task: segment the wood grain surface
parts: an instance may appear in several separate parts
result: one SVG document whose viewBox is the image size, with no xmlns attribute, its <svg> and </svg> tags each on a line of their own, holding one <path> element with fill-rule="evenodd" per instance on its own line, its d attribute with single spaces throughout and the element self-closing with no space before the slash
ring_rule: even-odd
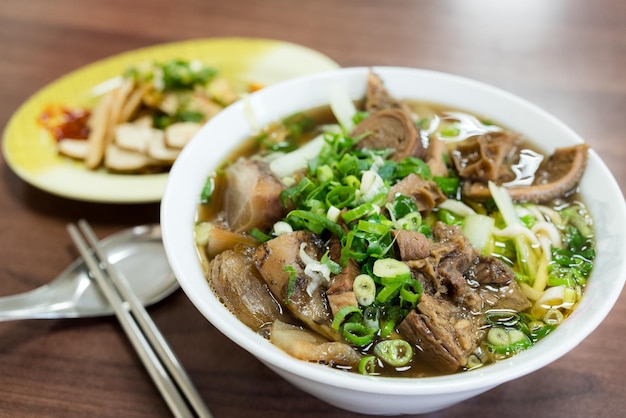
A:
<svg viewBox="0 0 626 418">
<path fill-rule="evenodd" d="M 4 127 L 14 111 L 36 91 L 68 72 L 113 54 L 160 43 L 197 38 L 242 36 L 278 39 L 317 49 L 343 66 L 382 65 L 410 66 L 448 72 L 480 80 L 515 93 L 550 112 L 577 131 L 606 162 L 624 192 L 626 185 L 626 3 L 622 0 L 297 0 L 177 0 L 7 0 L 0 2 L 0 126 Z M 171 415 L 114 318 L 0 322 L 0 417 L 166 417 Z M 626 417 L 626 353 L 626 301 L 623 293 L 605 322 L 574 350 L 542 370 L 496 388 L 471 400 L 425 417 Z M 216 418 L 263 417 L 358 417 L 309 396 L 282 379 L 213 328 L 195 309 L 181 291 L 148 310 L 182 361 Z M 133 225 L 159 222 L 159 204 L 115 205 L 78 202 L 50 195 L 23 182 L 0 158 L 0 296 L 27 291 L 50 281 L 77 256 L 64 226 L 84 216 L 102 237 Z"/>
</svg>

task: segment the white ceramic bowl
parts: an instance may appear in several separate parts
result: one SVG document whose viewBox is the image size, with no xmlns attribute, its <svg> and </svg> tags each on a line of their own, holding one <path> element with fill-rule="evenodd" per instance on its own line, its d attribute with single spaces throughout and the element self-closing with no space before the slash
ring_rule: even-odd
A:
<svg viewBox="0 0 626 418">
<path fill-rule="evenodd" d="M 213 295 L 203 275 L 194 247 L 193 228 L 198 198 L 206 178 L 237 144 L 251 135 L 250 110 L 260 127 L 297 111 L 310 109 L 328 103 L 328 91 L 331 86 L 343 86 L 354 100 L 364 97 L 368 68 L 346 68 L 295 79 L 268 87 L 229 107 L 210 121 L 186 147 L 172 168 L 162 204 L 161 220 L 165 247 L 170 264 L 186 294 L 201 313 L 225 335 L 296 386 L 324 401 L 344 409 L 367 414 L 385 414 L 424 413 L 444 408 L 479 394 L 506 382 L 537 370 L 556 360 L 575 347 L 601 323 L 619 296 L 626 278 L 626 263 L 623 252 L 626 245 L 626 206 L 620 189 L 605 165 L 594 151 L 590 149 L 588 166 L 581 184 L 582 194 L 594 219 L 597 238 L 597 256 L 594 269 L 583 298 L 578 308 L 558 329 L 531 349 L 505 361 L 476 370 L 448 376 L 416 379 L 370 377 L 340 371 L 294 359 L 269 343 L 236 319 Z M 440 103 L 471 111 L 496 121 L 538 142 L 545 151 L 582 142 L 581 138 L 564 124 L 537 107 L 513 95 L 488 85 L 448 74 L 405 68 L 378 67 L 373 69 L 383 80 L 388 89 L 395 97 Z"/>
</svg>

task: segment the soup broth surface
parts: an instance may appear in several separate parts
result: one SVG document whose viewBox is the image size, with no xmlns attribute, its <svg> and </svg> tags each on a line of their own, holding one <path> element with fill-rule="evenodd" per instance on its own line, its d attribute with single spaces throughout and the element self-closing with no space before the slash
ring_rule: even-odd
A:
<svg viewBox="0 0 626 418">
<path fill-rule="evenodd" d="M 248 316 L 249 304 L 233 302 L 233 298 L 249 298 L 232 290 L 237 287 L 243 293 L 250 284 L 232 285 L 239 276 L 252 275 L 259 281 L 253 285 L 274 303 L 281 321 L 315 335 L 320 341 L 349 345 L 359 361 L 341 361 L 346 357 L 305 359 L 352 372 L 385 376 L 422 377 L 467 371 L 507 358 L 529 348 L 548 334 L 572 313 L 582 296 L 595 257 L 591 217 L 575 190 L 541 203 L 467 197 L 463 189 L 470 180 L 459 176 L 457 165 L 473 165 L 479 151 L 459 151 L 471 138 L 486 137 L 498 142 L 499 136 L 510 131 L 483 116 L 433 103 L 407 102 L 423 147 L 427 149 L 435 142 L 440 143 L 446 174 L 428 172 L 427 187 L 441 189 L 434 193 L 436 205 L 420 210 L 420 201 L 403 200 L 405 188 L 397 186 L 403 179 L 385 177 L 381 189 L 388 199 L 377 196 L 370 202 L 363 199 L 365 178 L 371 174 L 374 184 L 387 173 L 389 153 L 381 152 L 370 158 L 374 167 L 367 167 L 357 176 L 319 180 L 350 159 L 347 153 L 330 165 L 321 163 L 312 171 L 312 163 L 276 180 L 282 184 L 283 215 L 268 227 L 241 230 L 232 227 L 228 213 L 233 175 L 228 172 L 242 160 L 257 160 L 270 167 L 272 162 L 305 146 L 326 132 L 327 138 L 343 134 L 329 105 L 303 112 L 269 125 L 242 144 L 206 182 L 210 193 L 198 206 L 196 233 L 199 257 L 214 292 L 233 313 L 267 339 L 274 331 L 272 319 L 251 320 Z M 301 244 L 298 264 L 287 261 L 281 274 L 288 275 L 291 265 L 306 264 L 317 278 L 326 258 L 332 258 L 331 246 L 342 244 L 341 256 L 332 260 L 330 277 L 307 287 L 312 299 L 320 292 L 320 301 L 328 311 L 321 333 L 292 311 L 299 295 L 288 292 L 297 279 L 284 285 L 286 294 L 273 290 L 258 261 L 258 249 L 283 234 L 306 229 L 321 215 L 339 226 L 339 231 L 322 222 L 322 231 L 313 231 L 322 243 L 317 259 L 307 252 L 313 244 Z M 552 180 L 540 168 L 550 156 L 528 138 L 516 137 L 515 144 L 502 158 L 512 174 L 504 186 L 495 186 L 506 194 L 507 187 L 529 187 L 535 182 Z M 354 287 L 343 293 L 333 293 L 338 272 L 351 265 L 372 279 L 362 285 L 376 288 L 370 298 L 360 298 L 354 310 L 332 310 L 339 295 L 356 291 Z M 300 184 L 313 179 L 318 188 L 324 181 L 341 183 L 345 189 L 323 189 L 318 201 L 344 202 L 343 196 L 358 190 L 354 202 L 334 209 L 307 200 L 307 215 L 296 189 Z M 462 353 L 445 364 L 461 357 L 466 362 L 457 368 L 436 363 L 440 357 L 423 338 L 422 327 L 445 330 L 455 343 L 442 339 L 438 345 Z M 237 249 L 247 263 L 233 271 L 227 291 L 216 270 L 223 271 L 220 254 Z M 407 228 L 413 239 L 424 239 L 425 253 L 416 258 L 402 258 L 400 230 Z M 408 360 L 388 360 L 381 341 L 407 342 L 412 351 Z M 403 168 L 417 176 L 423 169 L 436 170 L 429 159 L 406 163 L 394 162 L 396 172 Z M 402 271 L 391 278 L 375 274 L 384 263 L 376 260 L 387 260 L 388 268 Z M 389 345 L 394 358 L 406 355 L 402 344 Z M 486 279 L 482 276 L 484 269 L 503 269 Z M 445 248 L 454 240 L 465 243 L 451 251 Z M 471 252 L 469 266 L 457 253 Z M 441 279 L 451 265 L 460 269 Z M 395 201 L 388 191 L 396 187 Z M 391 295 L 387 300 L 380 294 L 388 291 Z M 446 311 L 433 319 L 434 311 Z M 363 102 L 356 102 L 356 108 L 363 109 Z M 503 212 L 502 205 L 506 205 L 511 212 Z M 260 211 L 250 204 L 249 211 Z"/>
</svg>

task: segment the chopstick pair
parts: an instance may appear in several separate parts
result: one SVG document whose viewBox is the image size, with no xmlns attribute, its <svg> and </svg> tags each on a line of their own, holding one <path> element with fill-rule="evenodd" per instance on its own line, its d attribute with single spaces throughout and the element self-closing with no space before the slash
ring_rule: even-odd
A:
<svg viewBox="0 0 626 418">
<path fill-rule="evenodd" d="M 210 413 L 182 366 L 128 283 L 125 277 L 110 264 L 106 255 L 99 245 L 96 235 L 85 220 L 79 220 L 78 225 L 70 224 L 66 228 L 95 280 L 113 309 L 121 325 L 147 370 L 175 417 L 188 417 L 211 418 Z M 81 235 L 81 231 L 87 241 Z"/>
</svg>

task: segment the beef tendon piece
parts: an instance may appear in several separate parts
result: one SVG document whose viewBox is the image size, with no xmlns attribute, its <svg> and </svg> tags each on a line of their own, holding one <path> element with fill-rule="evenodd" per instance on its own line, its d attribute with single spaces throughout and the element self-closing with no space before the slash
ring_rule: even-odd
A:
<svg viewBox="0 0 626 418">
<path fill-rule="evenodd" d="M 315 333 L 303 328 L 277 320 L 270 326 L 270 341 L 275 345 L 294 357 L 306 361 L 324 364 L 356 367 L 361 359 L 361 355 L 354 350 L 349 344 L 335 341 L 330 341 Z"/>
<path fill-rule="evenodd" d="M 278 301 L 274 298 L 267 285 L 252 262 L 253 258 L 254 247 L 239 246 L 232 250 L 225 251 L 218 255 L 211 261 L 207 270 L 209 274 L 207 278 L 210 285 L 218 299 L 241 321 L 254 330 L 258 330 L 265 325 L 272 324 L 277 318 L 288 320 Z"/>
<path fill-rule="evenodd" d="M 265 230 L 269 228 L 284 216 L 285 211 L 280 198 L 280 194 L 284 187 L 282 183 L 272 174 L 267 163 L 250 159 L 239 159 L 228 169 L 227 178 L 229 186 L 225 194 L 225 211 L 229 227 L 238 232 L 248 231 L 254 228 Z"/>
<path fill-rule="evenodd" d="M 500 183 L 512 180 L 515 176 L 507 163 L 507 159 L 514 150 L 520 140 L 519 135 L 506 131 L 501 132 L 492 132 L 481 135 L 471 137 L 459 143 L 451 154 L 455 166 L 460 176 L 464 179 L 481 181 L 485 182 L 490 181 L 497 181 Z"/>
<path fill-rule="evenodd" d="M 457 306 L 445 299 L 422 294 L 417 309 L 410 312 L 399 325 L 399 332 L 405 339 L 416 347 L 416 357 L 443 373 L 451 373 L 459 370 L 467 364 L 468 356 L 478 347 L 479 337 L 477 331 L 471 320 L 467 318 L 462 308 Z"/>
<path fill-rule="evenodd" d="M 507 191 L 513 200 L 517 202 L 545 203 L 557 198 L 565 198 L 575 191 L 583 175 L 588 160 L 588 144 L 579 144 L 571 147 L 557 149 L 550 157 L 543 161 L 536 174 L 533 183 L 528 186 L 519 186 L 507 187 Z M 463 194 L 470 199 L 484 200 L 489 199 L 491 195 L 487 183 L 478 181 L 466 181 L 463 185 Z"/>
</svg>

